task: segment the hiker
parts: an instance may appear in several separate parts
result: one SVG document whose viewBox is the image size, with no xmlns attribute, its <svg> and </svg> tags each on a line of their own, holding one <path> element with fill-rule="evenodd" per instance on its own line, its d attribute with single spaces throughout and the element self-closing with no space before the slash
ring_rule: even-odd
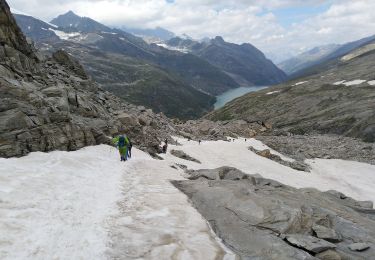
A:
<svg viewBox="0 0 375 260">
<path fill-rule="evenodd" d="M 120 156 L 121 161 L 127 161 L 128 153 L 128 149 L 129 141 L 126 135 L 120 135 L 116 137 L 111 141 L 117 146 L 119 150 Z"/>
<path fill-rule="evenodd" d="M 200 146 L 201 143 L 201 140 L 198 141 Z"/>
<path fill-rule="evenodd" d="M 129 137 L 128 138 L 128 158 L 131 158 L 132 156 L 131 150 L 132 152 L 132 146 L 133 146 L 131 141 Z"/>
<path fill-rule="evenodd" d="M 165 143 L 162 148 L 162 152 L 166 154 L 167 152 L 168 145 L 168 141 L 166 138 Z"/>
</svg>

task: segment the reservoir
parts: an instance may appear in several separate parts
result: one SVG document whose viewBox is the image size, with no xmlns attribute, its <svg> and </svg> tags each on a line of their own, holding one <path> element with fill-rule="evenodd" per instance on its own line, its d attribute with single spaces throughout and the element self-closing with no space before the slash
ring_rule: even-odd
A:
<svg viewBox="0 0 375 260">
<path fill-rule="evenodd" d="M 214 108 L 215 110 L 220 108 L 224 106 L 227 103 L 238 97 L 242 96 L 248 93 L 257 91 L 263 89 L 267 88 L 269 86 L 253 86 L 251 87 L 241 87 L 234 89 L 229 90 L 222 94 L 216 97 L 217 99 L 216 103 L 214 104 Z"/>
</svg>

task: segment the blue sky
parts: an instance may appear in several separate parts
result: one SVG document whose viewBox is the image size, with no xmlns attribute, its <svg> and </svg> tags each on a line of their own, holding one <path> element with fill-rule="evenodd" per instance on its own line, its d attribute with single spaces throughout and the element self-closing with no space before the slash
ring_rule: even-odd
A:
<svg viewBox="0 0 375 260">
<path fill-rule="evenodd" d="M 277 18 L 278 21 L 283 27 L 288 28 L 293 24 L 297 24 L 303 22 L 303 21 L 318 15 L 324 13 L 331 7 L 332 3 L 328 1 L 326 2 L 328 3 L 317 4 L 319 5 L 303 6 L 299 6 L 279 8 L 275 8 L 274 10 L 270 10 L 267 12 L 272 12 Z"/>
</svg>

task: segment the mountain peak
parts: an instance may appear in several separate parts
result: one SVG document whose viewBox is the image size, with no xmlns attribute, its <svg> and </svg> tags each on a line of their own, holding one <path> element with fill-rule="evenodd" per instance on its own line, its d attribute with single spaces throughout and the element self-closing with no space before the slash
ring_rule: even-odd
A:
<svg viewBox="0 0 375 260">
<path fill-rule="evenodd" d="M 215 43 L 216 42 L 224 43 L 225 42 L 223 38 L 224 37 L 218 36 L 217 35 L 214 39 Z"/>
<path fill-rule="evenodd" d="M 68 11 L 68 12 L 60 16 L 78 17 L 81 17 L 75 13 L 71 10 Z"/>
</svg>

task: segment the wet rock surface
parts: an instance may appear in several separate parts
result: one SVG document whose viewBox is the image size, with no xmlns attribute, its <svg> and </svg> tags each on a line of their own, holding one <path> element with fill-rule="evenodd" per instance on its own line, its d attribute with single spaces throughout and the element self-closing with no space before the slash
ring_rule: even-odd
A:
<svg viewBox="0 0 375 260">
<path fill-rule="evenodd" d="M 243 259 L 373 259 L 375 252 L 375 210 L 360 206 L 371 206 L 348 197 L 338 191 L 321 192 L 315 189 L 309 188 L 297 189 L 272 180 L 265 179 L 258 175 L 248 175 L 234 168 L 224 167 L 212 170 L 186 171 L 189 180 L 173 181 L 174 185 L 187 195 L 199 212 L 207 219 L 214 231 L 223 241 L 227 246 Z M 367 248 L 360 246 L 351 248 L 358 248 L 364 251 L 351 250 L 349 246 L 355 243 L 365 243 Z"/>
<path fill-rule="evenodd" d="M 346 137 L 331 135 L 285 135 L 288 133 L 280 133 L 280 135 L 260 136 L 255 137 L 271 148 L 281 153 L 291 157 L 299 161 L 306 159 L 322 158 L 327 159 L 336 159 L 351 160 L 373 164 L 375 164 L 375 144 L 363 142 L 357 139 Z"/>
</svg>

